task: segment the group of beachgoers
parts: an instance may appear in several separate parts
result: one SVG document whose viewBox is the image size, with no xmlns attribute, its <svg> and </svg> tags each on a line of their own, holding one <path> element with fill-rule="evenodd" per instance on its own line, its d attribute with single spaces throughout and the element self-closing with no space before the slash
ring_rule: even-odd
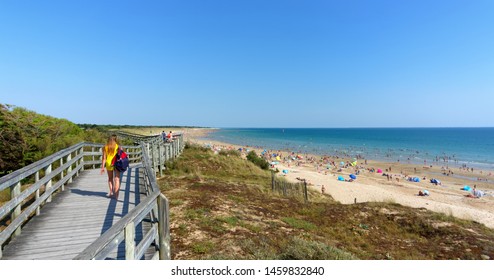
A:
<svg viewBox="0 0 494 280">
<path fill-rule="evenodd" d="M 309 154 L 295 151 L 289 152 L 278 150 L 268 150 L 264 149 L 261 153 L 261 157 L 268 161 L 273 169 L 276 169 L 277 164 L 283 164 L 289 167 L 294 166 L 311 166 L 320 174 L 328 175 L 328 172 L 341 172 L 345 169 L 354 175 L 359 175 L 364 172 L 379 174 L 387 178 L 387 181 L 394 182 L 392 181 L 400 182 L 400 179 L 409 182 L 419 183 L 422 180 L 427 182 L 427 177 L 423 176 L 419 177 L 407 174 L 402 171 L 398 174 L 392 173 L 392 166 L 383 170 L 368 166 L 367 160 L 361 155 L 354 157 L 353 160 L 344 160 L 344 158 L 337 155 L 333 156 L 325 155 L 318 158 Z M 206 146 L 216 152 L 223 150 L 231 150 L 236 149 L 232 146 L 206 144 Z M 466 197 L 479 198 L 484 196 L 485 192 L 478 190 L 475 185 Z M 455 173 L 448 167 L 442 167 L 443 175 L 451 176 Z M 434 178 L 430 178 L 430 183 L 435 186 L 442 185 L 440 181 Z M 419 191 L 418 196 L 430 196 L 430 192 L 425 189 Z M 354 182 L 356 177 L 345 179 L 338 175 L 338 180 L 348 182 Z M 241 153 L 248 153 L 252 147 L 238 148 Z M 254 147 L 254 149 L 262 150 L 262 147 Z M 466 169 L 466 166 L 461 166 L 460 170 Z M 468 168 L 469 171 L 473 172 L 474 168 Z M 304 181 L 305 179 L 297 177 L 298 180 Z M 415 166 L 414 173 L 417 173 L 417 169 Z M 281 173 L 287 175 L 288 171 Z M 360 161 L 359 165 L 356 161 Z"/>
<path fill-rule="evenodd" d="M 173 132 L 171 131 L 170 130 L 168 134 L 163 130 L 161 134 L 161 135 L 163 142 L 173 142 Z"/>
</svg>

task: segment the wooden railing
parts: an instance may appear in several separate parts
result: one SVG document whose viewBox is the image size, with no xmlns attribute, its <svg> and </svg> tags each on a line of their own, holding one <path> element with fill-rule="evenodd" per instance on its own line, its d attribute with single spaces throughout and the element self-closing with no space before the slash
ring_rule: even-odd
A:
<svg viewBox="0 0 494 280">
<path fill-rule="evenodd" d="M 104 258 L 118 245 L 116 241 L 126 239 L 126 258 L 139 260 L 150 245 L 155 244 L 157 251 L 156 257 L 163 259 L 170 259 L 170 247 L 168 211 L 168 201 L 159 191 L 156 181 L 156 172 L 164 170 L 166 161 L 176 158 L 184 148 L 183 138 L 180 134 L 172 143 L 164 143 L 160 136 L 136 138 L 134 139 L 141 142 L 138 146 L 124 146 L 131 162 L 135 163 L 142 162 L 142 169 L 147 197 L 138 205 L 76 258 L 79 259 L 97 259 Z M 95 168 L 101 166 L 103 145 L 83 142 L 60 151 L 48 157 L 0 178 L 0 192 L 10 188 L 11 199 L 0 207 L 0 224 L 10 219 L 9 224 L 0 233 L 0 259 L 2 255 L 2 247 L 11 237 L 21 234 L 21 228 L 32 216 L 39 215 L 43 205 L 51 201 L 53 194 L 59 190 L 63 191 L 66 185 L 72 182 L 73 178 L 86 168 Z M 136 225 L 149 214 L 154 224 L 138 246 L 132 245 Z"/>
<path fill-rule="evenodd" d="M 80 260 L 87 259 L 106 259 L 111 252 L 120 245 L 121 242 L 125 241 L 125 259 L 141 259 L 150 247 L 154 246 L 156 250 L 152 259 L 170 259 L 170 239 L 169 224 L 168 201 L 166 197 L 162 195 L 156 181 L 155 173 L 151 166 L 151 161 L 146 150 L 143 154 L 143 169 L 144 185 L 147 195 L 147 197 L 126 215 L 122 218 L 99 238 L 75 258 Z M 135 235 L 136 227 L 148 216 L 152 224 L 150 228 L 144 235 L 144 237 L 139 244 L 135 244 Z M 145 150 L 145 144 L 141 142 L 141 147 Z"/>
<path fill-rule="evenodd" d="M 73 178 L 78 176 L 87 166 L 93 167 L 97 165 L 101 165 L 101 150 L 104 145 L 83 142 L 70 147 L 0 178 L 0 192 L 9 189 L 11 199 L 0 207 L 0 221 L 4 221 L 11 220 L 7 227 L 0 232 L 0 258 L 2 255 L 2 247 L 11 237 L 21 234 L 21 228 L 24 223 L 34 215 L 39 215 L 42 207 L 46 202 L 51 202 L 53 194 L 58 191 L 63 191 L 66 185 L 72 182 Z M 140 147 L 126 147 L 131 162 L 137 162 L 141 160 L 141 154 Z M 98 157 L 97 161 L 94 157 Z"/>
</svg>

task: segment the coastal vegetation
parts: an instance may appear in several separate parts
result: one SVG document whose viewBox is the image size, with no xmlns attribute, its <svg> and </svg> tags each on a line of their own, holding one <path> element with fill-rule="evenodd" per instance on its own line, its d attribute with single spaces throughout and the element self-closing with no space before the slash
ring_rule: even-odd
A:
<svg viewBox="0 0 494 280">
<path fill-rule="evenodd" d="M 59 119 L 54 117 L 43 115 L 27 109 L 10 105 L 0 104 L 0 145 L 2 148 L 0 155 L 0 176 L 12 171 L 23 167 L 63 149 L 82 141 L 86 141 L 103 143 L 106 136 L 103 130 L 96 128 L 83 129 L 77 125 L 65 119 Z"/>
<path fill-rule="evenodd" d="M 259 157 L 255 151 L 250 151 L 247 155 L 247 159 L 259 167 L 264 170 L 268 170 L 269 168 L 269 163 L 263 158 Z"/>
<path fill-rule="evenodd" d="M 362 203 L 347 205 L 340 204 L 328 196 L 312 191 L 309 195 L 309 203 L 305 203 L 302 198 L 281 196 L 271 191 L 271 174 L 235 152 L 223 151 L 216 153 L 204 147 L 187 144 L 182 156 L 167 165 L 165 176 L 158 180 L 162 191 L 170 200 L 171 213 L 172 259 L 388 259 L 488 259 L 494 257 L 494 231 L 481 224 L 430 211 L 423 208 L 411 208 L 392 203 Z"/>
<path fill-rule="evenodd" d="M 165 176 L 159 179 L 161 190 L 169 199 L 171 211 L 172 259 L 410 259 L 494 259 L 494 231 L 481 224 L 429 211 L 423 208 L 411 208 L 402 206 L 391 201 L 378 203 L 363 203 L 344 205 L 335 201 L 332 197 L 311 190 L 308 203 L 301 197 L 286 197 L 271 191 L 272 178 L 265 161 L 252 151 L 246 155 L 236 150 L 222 150 L 216 153 L 205 147 L 187 144 L 182 156 L 166 165 Z M 23 108 L 0 104 L 0 176 L 29 164 L 60 150 L 82 141 L 104 143 L 109 131 L 120 128 L 116 126 L 77 125 L 69 121 L 39 114 Z M 0 193 L 0 203 L 9 199 L 10 193 L 6 190 Z M 157 127 L 137 128 L 148 133 Z"/>
</svg>

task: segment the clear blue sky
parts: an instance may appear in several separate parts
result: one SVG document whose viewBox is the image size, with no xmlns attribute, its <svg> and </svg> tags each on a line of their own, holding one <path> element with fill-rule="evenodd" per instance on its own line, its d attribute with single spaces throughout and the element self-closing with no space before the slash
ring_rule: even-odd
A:
<svg viewBox="0 0 494 280">
<path fill-rule="evenodd" d="M 375 127 L 494 126 L 494 1 L 416 0 L 401 1 L 259 0 L 93 1 L 36 1 L 0 0 L 0 103 L 12 104 L 78 123 L 150 125 L 190 125 L 220 127 Z M 115 113 L 116 108 L 125 108 L 125 113 Z"/>
</svg>

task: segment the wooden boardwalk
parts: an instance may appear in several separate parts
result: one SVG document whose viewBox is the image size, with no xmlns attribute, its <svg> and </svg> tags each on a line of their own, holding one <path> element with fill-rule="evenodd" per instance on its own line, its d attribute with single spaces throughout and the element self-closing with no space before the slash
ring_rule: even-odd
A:
<svg viewBox="0 0 494 280">
<path fill-rule="evenodd" d="M 99 169 L 85 171 L 70 184 L 66 188 L 66 190 L 54 196 L 53 201 L 45 205 L 40 215 L 35 217 L 23 227 L 21 235 L 15 237 L 5 246 L 2 259 L 7 260 L 17 259 L 26 260 L 42 259 L 46 260 L 53 259 L 57 260 L 72 259 L 80 253 L 137 205 L 145 197 L 140 176 L 139 165 L 133 165 L 123 174 L 120 192 L 118 200 L 107 198 L 108 187 L 106 171 L 102 176 Z M 143 238 L 143 233 L 151 226 L 146 218 L 141 224 L 137 225 L 135 235 L 136 243 Z M 125 244 L 121 243 L 106 259 L 125 259 Z"/>
</svg>

